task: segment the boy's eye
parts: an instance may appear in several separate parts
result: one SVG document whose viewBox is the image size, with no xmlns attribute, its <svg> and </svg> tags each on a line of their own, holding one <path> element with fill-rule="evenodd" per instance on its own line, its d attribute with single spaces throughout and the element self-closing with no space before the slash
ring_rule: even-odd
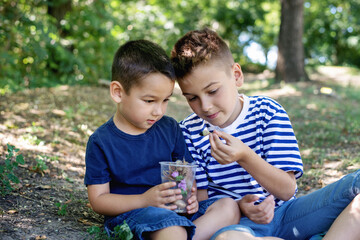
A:
<svg viewBox="0 0 360 240">
<path fill-rule="evenodd" d="M 192 101 L 196 100 L 197 97 L 195 96 L 193 97 L 191 97 L 187 98 L 188 103 L 189 102 L 193 102 Z"/>
<path fill-rule="evenodd" d="M 209 94 L 215 94 L 218 90 L 219 89 L 216 89 L 209 91 Z"/>
<path fill-rule="evenodd" d="M 144 102 L 149 103 L 151 103 L 155 101 L 153 100 L 144 100 Z"/>
</svg>

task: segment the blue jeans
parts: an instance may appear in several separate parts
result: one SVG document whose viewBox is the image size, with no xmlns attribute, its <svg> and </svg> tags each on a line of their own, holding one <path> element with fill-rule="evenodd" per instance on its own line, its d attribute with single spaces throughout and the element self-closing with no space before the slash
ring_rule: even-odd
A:
<svg viewBox="0 0 360 240">
<path fill-rule="evenodd" d="M 290 239 L 294 240 L 299 239 L 307 239 L 316 234 L 327 231 L 338 216 L 360 192 L 360 169 L 355 172 L 347 175 L 341 179 L 325 187 L 314 192 L 290 201 L 286 202 L 275 210 L 274 218 L 270 224 L 257 224 L 253 222 L 246 217 L 241 218 L 240 225 L 244 225 L 249 227 L 255 232 L 256 236 L 274 236 L 286 239 Z"/>
<path fill-rule="evenodd" d="M 126 221 L 135 237 L 133 238 L 141 240 L 146 238 L 147 240 L 146 233 L 153 232 L 167 227 L 174 226 L 183 226 L 187 231 L 188 239 L 191 240 L 195 232 L 195 225 L 191 222 L 202 216 L 206 211 L 208 207 L 219 199 L 208 199 L 199 203 L 199 208 L 198 212 L 192 215 L 187 217 L 179 215 L 173 211 L 162 208 L 155 207 L 151 207 L 136 209 L 119 215 L 115 217 L 105 217 L 105 224 L 104 222 L 105 229 L 109 236 L 111 235 L 115 227 L 122 224 L 124 220 Z"/>
</svg>

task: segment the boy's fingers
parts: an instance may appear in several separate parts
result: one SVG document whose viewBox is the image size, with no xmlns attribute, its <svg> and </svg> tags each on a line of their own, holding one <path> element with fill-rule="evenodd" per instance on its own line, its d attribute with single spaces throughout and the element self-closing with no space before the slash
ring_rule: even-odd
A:
<svg viewBox="0 0 360 240">
<path fill-rule="evenodd" d="M 268 202 L 274 201 L 274 196 L 273 195 L 269 195 L 269 197 L 268 195 L 264 201 L 270 201 Z"/>
<path fill-rule="evenodd" d="M 229 151 L 229 147 L 231 144 L 230 138 L 224 138 L 223 137 L 218 135 L 217 133 L 221 133 L 218 131 L 216 133 L 212 133 L 215 144 L 216 150 L 218 150 L 224 152 Z M 219 138 L 223 138 L 226 141 L 225 143 Z M 232 137 L 231 134 L 230 137 Z M 225 132 L 224 134 L 226 134 Z M 212 146 L 213 148 L 213 145 Z"/>
<path fill-rule="evenodd" d="M 225 146 L 223 142 L 220 140 L 219 136 L 215 133 L 211 133 L 210 140 L 211 147 L 212 151 L 217 151 L 219 150 L 224 151 L 220 149 L 224 146 Z"/>
<path fill-rule="evenodd" d="M 180 195 L 181 197 L 181 190 L 179 189 L 165 189 L 161 191 L 160 192 L 160 196 L 163 197 L 176 196 Z"/>
<path fill-rule="evenodd" d="M 210 137 L 214 140 L 212 141 L 216 141 L 220 140 L 218 134 L 217 136 L 216 132 L 212 132 L 211 134 L 210 132 Z"/>
<path fill-rule="evenodd" d="M 179 195 L 172 195 L 164 196 L 163 200 L 161 201 L 166 204 L 172 203 L 178 200 L 182 199 L 182 195 L 181 194 Z"/>
<path fill-rule="evenodd" d="M 248 203 L 254 202 L 258 200 L 259 198 L 259 197 L 253 194 L 249 194 L 244 196 L 244 201 Z"/>
<path fill-rule="evenodd" d="M 224 139 L 226 142 L 231 141 L 232 135 L 229 134 L 221 131 L 215 130 L 212 132 L 215 133 L 218 137 L 221 142 L 220 138 Z"/>
<path fill-rule="evenodd" d="M 221 147 L 223 144 L 217 135 L 213 133 L 210 133 L 210 141 L 211 149 L 212 153 L 218 153 L 216 152 L 221 151 Z M 214 156 L 213 156 L 214 158 L 216 157 Z"/>
<path fill-rule="evenodd" d="M 164 190 L 169 189 L 176 186 L 176 182 L 166 182 L 159 185 L 160 190 Z"/>
</svg>

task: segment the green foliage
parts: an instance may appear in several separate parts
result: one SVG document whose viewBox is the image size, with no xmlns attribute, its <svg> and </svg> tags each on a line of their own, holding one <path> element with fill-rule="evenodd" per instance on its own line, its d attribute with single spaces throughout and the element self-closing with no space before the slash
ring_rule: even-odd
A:
<svg viewBox="0 0 360 240">
<path fill-rule="evenodd" d="M 24 164 L 24 160 L 22 155 L 16 153 L 20 150 L 11 145 L 7 144 L 7 152 L 3 165 L 1 162 L 0 167 L 0 180 L 1 178 L 0 187 L 0 195 L 4 196 L 8 194 L 13 191 L 13 187 L 12 187 L 11 183 L 20 183 L 19 178 L 15 175 L 14 171 L 18 166 L 18 164 Z"/>
<path fill-rule="evenodd" d="M 245 30 L 257 20 L 262 18 L 263 11 L 259 0 L 243 4 L 234 0 L 225 2 L 220 0 L 190 1 L 175 0 L 170 2 L 161 0 L 143 1 L 120 1 L 116 0 L 108 1 L 104 0 L 92 1 L 72 1 L 72 6 L 66 13 L 62 19 L 56 19 L 48 13 L 49 6 L 53 6 L 51 1 L 38 0 L 34 1 L 18 0 L 20 1 L 8 0 L 2 2 L 0 6 L 0 72 L 0 89 L 2 93 L 29 87 L 52 86 L 60 84 L 94 84 L 101 78 L 110 79 L 110 72 L 113 55 L 117 48 L 126 41 L 134 39 L 145 38 L 156 42 L 166 49 L 168 53 L 179 36 L 190 30 L 207 26 L 217 29 L 228 40 L 234 49 L 236 59 L 241 57 L 242 47 L 238 47 L 237 37 L 240 32 Z"/>
<path fill-rule="evenodd" d="M 93 226 L 89 228 L 88 228 L 87 232 L 91 235 L 91 239 L 96 240 L 131 240 L 133 239 L 133 235 L 128 225 L 125 220 L 124 220 L 123 224 L 115 227 L 112 236 L 108 236 L 105 230 L 104 230 L 97 226 Z"/>
<path fill-rule="evenodd" d="M 58 202 L 56 203 L 55 204 L 55 205 L 58 209 L 57 214 L 60 216 L 65 216 L 67 213 L 67 206 L 69 206 L 65 203 Z"/>
<path fill-rule="evenodd" d="M 27 1 L 23 0 L 15 1 L 10 0 L 0 3 L 0 20 L 1 24 L 0 33 L 0 89 L 16 90 L 26 87 L 53 86 L 60 84 L 94 83 L 102 76 L 104 67 L 110 65 L 116 44 L 114 38 L 106 38 L 106 27 L 108 16 L 112 17 L 104 6 L 107 1 L 95 1 L 91 5 L 83 1 L 73 2 L 72 10 L 59 22 L 53 17 L 47 13 L 49 1 Z"/>
<path fill-rule="evenodd" d="M 306 57 L 310 60 L 310 63 L 337 65 L 350 65 L 360 67 L 360 20 L 357 16 L 360 11 L 360 2 L 356 0 L 343 1 L 335 0 L 331 0 L 329 1 L 307 1 L 305 4 L 305 12 L 304 21 L 305 25 L 304 38 L 304 44 Z"/>
<path fill-rule="evenodd" d="M 32 170 L 36 172 L 41 173 L 43 175 L 46 169 L 47 170 L 48 168 L 46 164 L 47 157 L 45 156 L 40 156 L 34 160 L 36 160 L 36 162 L 35 166 L 32 167 Z"/>
<path fill-rule="evenodd" d="M 91 236 L 91 238 L 89 239 L 96 240 L 104 240 L 110 238 L 107 235 L 106 231 L 101 228 L 97 226 L 92 226 L 88 228 L 87 231 Z"/>
<path fill-rule="evenodd" d="M 113 54 L 120 45 L 127 41 L 142 38 L 151 40 L 159 44 L 169 53 L 176 40 L 182 35 L 190 30 L 202 28 L 206 26 L 215 29 L 230 45 L 234 58 L 246 69 L 257 72 L 265 68 L 260 64 L 251 62 L 248 56 L 244 55 L 244 48 L 252 43 L 258 43 L 266 57 L 270 49 L 277 45 L 277 39 L 280 23 L 280 1 L 276 0 L 267 1 L 263 0 L 246 1 L 242 0 L 195 0 L 191 1 L 175 0 L 123 1 L 117 0 L 77 1 L 73 0 L 54 1 L 37 0 L 33 1 L 19 0 L 5 0 L 0 2 L 0 94 L 25 88 L 46 87 L 62 84 L 96 84 L 99 79 L 110 79 Z M 336 0 L 326 1 L 309 1 L 305 1 L 304 16 L 304 35 L 305 53 L 308 63 L 338 64 L 360 66 L 360 19 L 356 17 L 360 10 L 360 4 L 357 0 L 343 1 Z M 71 1 L 71 9 L 62 9 L 65 13 L 61 20 L 49 13 L 49 8 L 59 5 Z"/>
</svg>

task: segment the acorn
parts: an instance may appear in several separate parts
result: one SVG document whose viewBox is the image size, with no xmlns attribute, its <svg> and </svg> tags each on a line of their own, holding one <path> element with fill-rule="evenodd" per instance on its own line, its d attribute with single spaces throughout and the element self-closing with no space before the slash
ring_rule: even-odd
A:
<svg viewBox="0 0 360 240">
<path fill-rule="evenodd" d="M 206 136 L 210 134 L 210 132 L 206 126 L 205 129 L 199 134 L 202 136 Z"/>
<path fill-rule="evenodd" d="M 186 203 L 182 200 L 178 200 L 173 203 L 177 206 L 179 210 L 187 208 L 186 207 Z"/>
</svg>

